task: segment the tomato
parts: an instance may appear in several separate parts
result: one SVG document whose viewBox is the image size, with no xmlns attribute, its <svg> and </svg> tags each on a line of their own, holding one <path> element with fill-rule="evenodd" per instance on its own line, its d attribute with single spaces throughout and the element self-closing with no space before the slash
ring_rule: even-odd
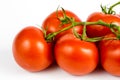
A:
<svg viewBox="0 0 120 80">
<path fill-rule="evenodd" d="M 66 34 L 64 35 L 60 38 L 59 39 L 55 45 L 54 51 L 55 57 L 57 63 L 62 69 L 71 74 L 76 75 L 84 75 L 89 73 L 93 71 L 96 67 L 98 63 L 98 51 L 96 45 L 94 43 L 83 41 L 79 39 L 77 39 L 74 35 L 69 33 L 70 34 Z"/>
<path fill-rule="evenodd" d="M 120 76 L 120 40 L 102 40 L 100 43 L 99 48 L 100 48 L 101 62 L 102 65 L 104 69 L 108 72 L 113 75 Z M 110 37 L 114 37 L 113 34 L 111 34 L 106 36 L 109 38 Z"/>
<path fill-rule="evenodd" d="M 62 10 L 58 10 L 58 17 L 56 11 L 52 13 L 43 21 L 42 28 L 46 30 L 47 30 L 47 34 L 55 32 L 60 30 L 71 25 L 71 23 L 68 23 L 61 26 L 62 23 L 60 19 L 62 19 L 64 16 L 64 14 Z M 75 16 L 77 15 L 72 12 L 67 10 L 65 10 L 66 16 L 70 17 L 75 19 L 76 22 L 81 22 L 81 20 L 77 17 L 79 16 Z M 58 38 L 63 35 L 67 33 L 71 33 L 72 31 L 72 29 L 69 29 L 69 30 L 62 32 L 55 37 Z M 76 31 L 79 33 L 83 32 L 82 31 L 82 27 L 80 26 L 75 26 Z"/>
<path fill-rule="evenodd" d="M 26 70 L 34 72 L 36 71 L 40 71 L 47 68 L 49 66 L 50 66 L 51 63 L 52 65 L 53 59 L 51 48 L 51 44 L 46 42 L 43 36 L 43 34 L 41 30 L 33 26 L 28 26 L 30 27 L 27 27 L 21 30 L 16 36 L 13 42 L 12 51 L 13 49 L 13 55 L 16 61 L 20 66 Z"/>
<path fill-rule="evenodd" d="M 116 14 L 116 16 L 120 17 L 120 14 Z"/>
<path fill-rule="evenodd" d="M 118 17 L 120 17 L 120 14 L 117 14 Z"/>
<path fill-rule="evenodd" d="M 106 14 L 99 12 L 95 12 L 90 15 L 89 16 L 87 19 L 88 22 L 94 22 L 100 20 L 101 20 L 107 23 L 115 23 L 120 25 L 120 18 L 118 16 L 110 14 Z M 108 27 L 100 25 L 90 25 L 88 26 L 87 27 L 87 33 L 88 37 L 96 37 L 105 36 L 107 34 L 111 33 L 110 29 Z"/>
</svg>

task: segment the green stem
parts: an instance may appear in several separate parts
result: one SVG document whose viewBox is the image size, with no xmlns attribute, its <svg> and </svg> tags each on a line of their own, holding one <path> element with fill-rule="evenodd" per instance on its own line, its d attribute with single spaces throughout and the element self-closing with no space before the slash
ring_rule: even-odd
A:
<svg viewBox="0 0 120 80">
<path fill-rule="evenodd" d="M 95 22 L 76 22 L 76 25 L 84 25 L 84 23 L 86 23 L 86 27 L 88 25 L 100 25 L 110 27 L 111 24 L 106 23 L 101 20 Z"/>
<path fill-rule="evenodd" d="M 104 14 L 108 14 L 106 6 L 101 6 L 103 5 L 100 6 L 102 11 Z"/>
<path fill-rule="evenodd" d="M 46 36 L 46 40 L 49 41 L 55 37 L 55 36 L 64 31 L 68 30 L 73 27 L 75 26 L 82 25 L 84 26 L 85 24 L 85 26 L 90 25 L 100 25 L 105 26 L 110 28 L 115 28 L 116 30 L 116 27 L 120 27 L 120 26 L 118 26 L 114 24 L 112 24 L 106 23 L 101 20 L 94 22 L 74 22 L 74 21 L 71 23 L 73 24 L 60 30 L 56 32 L 51 33 Z M 114 27 L 112 27 L 112 26 L 113 26 Z"/>
<path fill-rule="evenodd" d="M 103 6 L 101 5 L 102 12 L 106 14 L 116 14 L 116 13 L 113 9 L 114 7 L 120 4 L 120 1 L 114 4 L 108 8 L 109 7 Z"/>
<path fill-rule="evenodd" d="M 86 32 L 86 23 L 88 22 L 84 22 L 83 32 L 81 38 L 79 39 L 81 39 L 88 42 L 95 42 L 99 41 L 103 39 L 103 35 L 102 37 L 100 37 L 88 38 Z M 98 23 L 100 23 L 99 21 Z"/>
<path fill-rule="evenodd" d="M 46 36 L 46 40 L 49 41 L 58 34 L 64 31 L 68 30 L 74 26 L 72 25 L 69 26 L 64 28 L 56 32 L 51 33 Z"/>
<path fill-rule="evenodd" d="M 86 31 L 86 22 L 84 22 L 83 30 L 82 37 L 81 36 L 82 40 L 86 40 L 87 36 Z"/>
<path fill-rule="evenodd" d="M 108 14 L 111 14 L 115 11 L 111 10 L 116 6 L 120 4 L 120 1 L 116 3 L 111 6 L 110 7 L 108 11 Z"/>
</svg>

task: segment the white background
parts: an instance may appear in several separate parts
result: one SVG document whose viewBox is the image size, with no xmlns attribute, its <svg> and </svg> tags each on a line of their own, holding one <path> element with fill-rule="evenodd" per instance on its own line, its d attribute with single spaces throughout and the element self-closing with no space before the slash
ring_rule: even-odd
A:
<svg viewBox="0 0 120 80">
<path fill-rule="evenodd" d="M 12 52 L 12 48 L 11 50 L 13 40 L 16 34 L 22 29 L 27 26 L 32 25 L 41 25 L 43 20 L 52 12 L 56 10 L 58 6 L 59 5 L 65 9 L 71 10 L 72 11 L 83 21 L 85 21 L 88 16 L 89 15 L 93 12 L 102 10 L 100 8 L 100 4 L 106 5 L 110 6 L 109 5 L 118 1 L 119 0 L 0 0 L 0 80 L 120 80 L 120 77 L 116 77 L 109 74 L 103 70 L 96 70 L 92 73 L 84 76 L 74 76 L 65 72 L 57 66 L 53 66 L 43 71 L 35 73 L 32 73 L 22 69 L 22 68 L 17 65 L 13 57 Z M 116 8 L 116 10 L 120 9 L 120 6 Z"/>
</svg>

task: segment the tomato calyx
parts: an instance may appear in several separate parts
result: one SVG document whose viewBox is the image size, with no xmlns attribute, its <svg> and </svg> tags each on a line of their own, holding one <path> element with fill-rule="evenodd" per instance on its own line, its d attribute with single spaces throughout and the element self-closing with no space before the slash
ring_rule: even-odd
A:
<svg viewBox="0 0 120 80">
<path fill-rule="evenodd" d="M 107 6 L 101 6 L 103 5 L 100 6 L 102 10 L 103 13 L 107 14 L 111 14 L 115 15 L 116 13 L 113 9 L 114 7 L 120 4 L 120 1 L 114 4 L 108 8 Z"/>
<path fill-rule="evenodd" d="M 74 18 L 67 16 L 65 11 L 64 8 L 61 7 L 63 15 L 63 17 L 59 17 L 58 14 L 58 7 L 56 13 L 57 17 L 61 22 L 60 26 L 63 26 L 61 25 L 72 23 L 70 22 L 74 20 Z"/>
</svg>

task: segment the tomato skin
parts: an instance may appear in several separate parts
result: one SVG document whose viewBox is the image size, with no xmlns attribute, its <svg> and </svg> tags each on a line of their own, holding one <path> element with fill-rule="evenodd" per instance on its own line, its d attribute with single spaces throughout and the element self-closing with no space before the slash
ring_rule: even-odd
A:
<svg viewBox="0 0 120 80">
<path fill-rule="evenodd" d="M 47 16 L 46 18 L 43 22 L 42 27 L 43 29 L 47 29 L 47 34 L 55 32 L 60 30 L 71 25 L 71 23 L 65 24 L 61 26 L 61 22 L 58 18 L 59 16 L 59 18 L 63 18 L 63 11 L 62 10 L 58 10 L 58 17 L 57 16 L 56 10 L 55 12 L 54 12 L 49 15 L 48 14 L 48 18 Z M 66 15 L 75 19 L 76 22 L 81 22 L 81 20 L 77 17 L 79 16 L 75 16 L 77 15 L 72 12 L 68 10 L 65 10 Z M 69 30 L 62 32 L 55 37 L 58 38 L 67 33 L 72 33 L 73 31 L 74 30 L 70 29 Z M 75 26 L 75 28 L 78 33 L 82 33 L 82 26 Z"/>
<path fill-rule="evenodd" d="M 116 23 L 120 25 L 120 18 L 118 16 L 114 15 L 106 14 L 99 12 L 94 12 L 96 13 L 92 13 L 91 16 L 90 14 L 87 20 L 89 22 L 93 22 L 101 20 L 107 23 Z M 110 33 L 112 33 L 108 27 L 99 25 L 91 25 L 87 26 L 87 33 L 88 37 L 97 37 L 104 36 Z M 97 34 L 96 35 L 96 33 L 97 33 Z"/>
<path fill-rule="evenodd" d="M 51 47 L 45 40 L 43 36 L 43 34 L 41 30 L 33 26 L 28 26 L 30 27 L 27 27 L 21 30 L 16 36 L 13 42 L 12 51 L 13 49 L 13 55 L 15 60 L 18 64 L 19 65 L 26 70 L 33 72 L 40 71 L 46 68 L 52 64 L 53 60 L 51 53 L 51 48 L 50 50 Z"/>
<path fill-rule="evenodd" d="M 93 43 L 82 41 L 76 38 L 75 37 L 73 34 L 67 34 L 63 36 L 62 36 L 57 42 L 55 46 L 55 47 L 54 51 L 57 64 L 64 70 L 69 73 L 75 75 L 84 75 L 89 73 L 93 71 L 96 67 L 98 63 L 98 51 L 94 43 Z M 70 37 L 67 37 L 68 36 Z"/>
<path fill-rule="evenodd" d="M 99 45 L 100 49 L 101 61 L 101 63 L 104 69 L 109 73 L 116 76 L 120 76 L 120 40 L 104 40 L 102 41 L 101 41 Z M 112 34 L 108 35 L 111 36 L 111 35 Z"/>
<path fill-rule="evenodd" d="M 118 17 L 120 17 L 120 14 L 117 14 Z"/>
</svg>

